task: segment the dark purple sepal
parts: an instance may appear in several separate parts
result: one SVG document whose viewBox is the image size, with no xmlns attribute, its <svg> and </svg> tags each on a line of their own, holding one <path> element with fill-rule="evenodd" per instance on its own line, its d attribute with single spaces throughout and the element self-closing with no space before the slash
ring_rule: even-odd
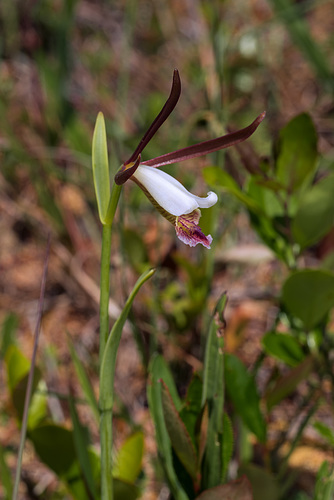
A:
<svg viewBox="0 0 334 500">
<path fill-rule="evenodd" d="M 124 163 L 125 165 L 134 161 L 143 150 L 174 109 L 179 99 L 181 92 L 181 82 L 178 70 L 174 68 L 173 76 L 173 80 L 171 89 L 170 94 L 165 104 L 142 138 L 134 152 L 128 160 Z"/>
<path fill-rule="evenodd" d="M 143 165 L 158 167 L 183 161 L 207 154 L 232 146 L 249 138 L 255 131 L 265 117 L 266 112 L 263 112 L 246 128 L 227 134 L 223 136 L 186 147 L 143 162 Z"/>
<path fill-rule="evenodd" d="M 139 154 L 135 162 L 132 162 L 127 164 L 123 164 L 116 174 L 114 178 L 115 182 L 118 186 L 123 184 L 134 174 L 138 167 L 140 163 L 141 159 L 141 155 Z"/>
</svg>

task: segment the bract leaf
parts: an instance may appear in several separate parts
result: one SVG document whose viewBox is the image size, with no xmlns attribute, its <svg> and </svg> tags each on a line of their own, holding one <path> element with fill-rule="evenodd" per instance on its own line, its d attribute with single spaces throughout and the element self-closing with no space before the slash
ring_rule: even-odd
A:
<svg viewBox="0 0 334 500">
<path fill-rule="evenodd" d="M 107 143 L 105 123 L 103 114 L 100 112 L 97 117 L 93 138 L 92 149 L 92 158 L 93 176 L 98 208 L 100 220 L 104 225 L 108 207 L 110 197 L 110 185 L 109 168 Z"/>
</svg>

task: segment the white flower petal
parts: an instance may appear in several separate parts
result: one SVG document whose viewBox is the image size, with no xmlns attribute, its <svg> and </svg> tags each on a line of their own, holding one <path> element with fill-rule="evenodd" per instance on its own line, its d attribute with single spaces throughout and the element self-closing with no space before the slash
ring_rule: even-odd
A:
<svg viewBox="0 0 334 500">
<path fill-rule="evenodd" d="M 214 192 L 209 192 L 205 198 L 196 196 L 186 190 L 184 186 L 170 175 L 156 168 L 144 165 L 140 165 L 133 175 L 138 181 L 150 194 L 162 208 L 172 215 L 178 216 L 190 213 L 197 208 L 207 208 L 212 206 L 217 202 L 218 198 Z"/>
</svg>

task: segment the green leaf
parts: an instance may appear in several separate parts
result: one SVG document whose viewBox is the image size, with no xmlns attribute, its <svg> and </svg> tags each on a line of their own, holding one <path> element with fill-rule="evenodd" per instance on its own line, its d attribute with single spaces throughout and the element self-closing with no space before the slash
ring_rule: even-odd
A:
<svg viewBox="0 0 334 500">
<path fill-rule="evenodd" d="M 320 181 L 306 192 L 301 199 L 291 227 L 293 236 L 296 242 L 303 248 L 312 245 L 317 242 L 328 233 L 333 226 L 334 222 L 334 175 L 330 175 Z"/>
<path fill-rule="evenodd" d="M 200 494 L 195 500 L 253 500 L 252 489 L 250 483 L 246 477 L 242 476 L 241 478 L 230 482 L 226 484 L 215 487 L 207 490 Z"/>
<path fill-rule="evenodd" d="M 76 455 L 73 432 L 65 428 L 52 423 L 46 423 L 35 428 L 27 433 L 33 443 L 37 453 L 43 462 L 59 476 L 67 474 L 77 458 Z"/>
<path fill-rule="evenodd" d="M 240 416 L 245 424 L 255 435 L 261 442 L 265 442 L 266 438 L 266 424 L 263 416 L 260 410 L 260 401 L 255 382 L 254 377 L 248 373 L 243 363 L 236 357 L 230 354 L 225 354 L 225 378 L 226 388 L 229 396 L 232 401 L 237 412 Z"/>
<path fill-rule="evenodd" d="M 223 294 L 217 304 L 209 326 L 209 332 L 207 338 L 204 363 L 203 378 L 202 407 L 204 408 L 207 404 L 208 413 L 207 437 L 203 468 L 203 476 L 202 483 L 208 488 L 216 486 L 221 483 L 224 466 L 222 462 L 223 453 L 222 449 L 223 429 L 224 399 L 224 341 L 223 336 L 225 325 L 224 313 L 227 302 L 227 295 Z"/>
<path fill-rule="evenodd" d="M 18 324 L 18 318 L 14 313 L 9 313 L 3 322 L 1 332 L 1 337 L 0 335 L 1 340 L 0 355 L 0 359 L 5 357 L 8 348 L 14 341 L 14 335 L 16 331 Z"/>
<path fill-rule="evenodd" d="M 311 118 L 307 113 L 302 113 L 294 118 L 280 131 L 279 142 L 279 152 L 276 164 L 276 172 L 277 180 L 290 192 L 294 191 L 312 180 L 317 164 L 317 133 Z"/>
<path fill-rule="evenodd" d="M 10 345 L 7 351 L 5 359 L 7 367 L 7 378 L 9 387 L 12 397 L 13 404 L 20 420 L 22 419 L 26 392 L 30 366 L 30 362 L 15 345 Z M 32 394 L 35 390 L 41 377 L 41 371 L 36 367 L 35 368 L 32 389 Z"/>
<path fill-rule="evenodd" d="M 262 213 L 261 208 L 256 199 L 253 198 L 247 194 L 242 191 L 236 182 L 228 173 L 224 171 L 219 167 L 211 166 L 203 169 L 203 177 L 207 184 L 212 186 L 219 187 L 228 192 L 232 194 L 240 201 L 250 210 L 257 213 Z"/>
<path fill-rule="evenodd" d="M 13 488 L 13 484 L 11 476 L 11 472 L 9 467 L 6 462 L 5 457 L 5 449 L 0 445 L 0 483 L 2 486 L 5 494 L 4 499 L 8 499 L 12 498 Z"/>
<path fill-rule="evenodd" d="M 7 351 L 6 355 L 7 375 L 9 388 L 12 393 L 17 384 L 29 373 L 30 366 L 30 362 L 21 352 L 17 346 L 11 345 Z"/>
<path fill-rule="evenodd" d="M 285 334 L 276 332 L 267 332 L 262 339 L 262 343 L 267 353 L 281 361 L 291 366 L 296 366 L 303 360 L 305 356 L 297 340 L 289 334 Z"/>
<path fill-rule="evenodd" d="M 292 393 L 296 388 L 301 381 L 306 380 L 308 376 L 312 370 L 314 366 L 314 361 L 313 357 L 309 356 L 301 363 L 297 366 L 293 368 L 290 372 L 283 376 L 278 379 L 274 386 L 266 395 L 266 399 L 268 411 L 274 406 L 279 403 L 282 399 Z"/>
<path fill-rule="evenodd" d="M 289 276 L 285 282 L 282 289 L 282 301 L 290 313 L 302 321 L 306 329 L 310 329 L 316 326 L 325 316 L 334 305 L 334 274 L 324 270 L 305 269 L 307 270 L 297 271 Z"/>
<path fill-rule="evenodd" d="M 124 246 L 126 250 L 126 255 L 130 263 L 135 270 L 141 272 L 143 271 L 143 268 L 148 267 L 149 261 L 146 244 L 145 244 L 141 235 L 137 232 L 133 230 L 128 228 L 123 231 Z"/>
<path fill-rule="evenodd" d="M 144 436 L 142 432 L 136 432 L 128 438 L 126 440 L 118 451 L 113 468 L 113 476 L 119 479 L 132 484 L 136 481 L 141 471 L 144 447 Z"/>
<path fill-rule="evenodd" d="M 29 408 L 27 428 L 32 429 L 38 426 L 43 421 L 47 418 L 48 414 L 48 406 L 47 387 L 45 381 L 40 380 L 37 387 L 35 392 L 32 396 Z"/>
<path fill-rule="evenodd" d="M 110 189 L 109 166 L 105 123 L 103 114 L 100 112 L 97 117 L 93 138 L 92 151 L 92 162 L 94 183 L 100 220 L 104 224 L 106 220 L 107 211 L 110 198 Z"/>
<path fill-rule="evenodd" d="M 149 373 L 150 377 L 147 392 L 148 402 L 150 411 L 155 427 L 156 439 L 159 455 L 172 493 L 176 500 L 189 500 L 187 495 L 184 490 L 179 481 L 173 466 L 173 459 L 170 439 L 166 427 L 163 412 L 161 390 L 161 378 L 166 382 L 166 373 L 170 372 L 162 356 L 156 354 L 152 359 L 149 365 Z M 167 384 L 170 392 L 172 388 Z M 171 378 L 170 373 L 168 377 Z M 174 397 L 173 401 L 175 405 Z"/>
<path fill-rule="evenodd" d="M 333 465 L 331 465 L 326 461 L 322 463 L 317 475 L 315 488 L 314 495 L 314 500 L 333 500 L 334 494 L 334 474 Z"/>
<path fill-rule="evenodd" d="M 269 218 L 273 218 L 284 214 L 284 208 L 282 204 L 274 191 L 261 183 L 261 179 L 252 176 L 249 181 L 247 187 L 247 192 L 248 196 L 256 201 L 263 211 Z"/>
<path fill-rule="evenodd" d="M 165 383 L 162 380 L 162 404 L 165 423 L 171 442 L 173 449 L 181 462 L 187 471 L 194 480 L 196 479 L 197 467 L 197 458 L 195 449 L 190 436 L 176 409 L 171 396 Z"/>
<path fill-rule="evenodd" d="M 70 351 L 71 356 L 77 376 L 79 380 L 81 388 L 88 403 L 93 413 L 96 422 L 99 423 L 100 417 L 98 405 L 92 385 L 86 373 L 85 368 L 80 359 L 75 349 L 72 340 L 68 334 L 68 344 Z"/>
<path fill-rule="evenodd" d="M 222 477 L 223 481 L 225 480 L 227 475 L 229 463 L 231 459 L 233 453 L 234 437 L 232 424 L 230 419 L 224 411 L 223 421 L 223 425 L 222 448 Z"/>
<path fill-rule="evenodd" d="M 332 448 L 334 448 L 334 431 L 329 427 L 323 423 L 319 421 L 316 421 L 313 425 L 313 426 L 322 437 L 328 441 Z"/>
<path fill-rule="evenodd" d="M 99 402 L 101 410 L 113 408 L 113 382 L 117 352 L 123 328 L 134 299 L 137 294 L 144 283 L 154 274 L 155 270 L 149 270 L 142 274 L 135 284 L 133 289 L 127 300 L 125 305 L 120 315 L 114 324 L 109 335 L 103 354 L 100 372 L 100 402 Z"/>
<path fill-rule="evenodd" d="M 202 381 L 198 375 L 199 374 L 194 374 L 187 391 L 186 399 L 179 414 L 189 433 L 195 446 L 196 446 L 197 442 L 197 426 L 202 409 L 201 401 L 202 395 Z"/>
<path fill-rule="evenodd" d="M 77 457 L 86 483 L 93 498 L 97 498 L 97 492 L 93 475 L 90 458 L 88 450 L 89 444 L 89 440 L 88 429 L 82 425 L 79 419 L 73 397 L 69 398 L 69 404 L 73 429 L 73 435 L 75 448 Z"/>
<path fill-rule="evenodd" d="M 139 488 L 132 484 L 127 483 L 117 478 L 113 480 L 114 496 L 115 500 L 135 500 L 141 496 L 141 492 L 140 492 Z"/>
<path fill-rule="evenodd" d="M 280 496 L 280 490 L 278 482 L 274 475 L 272 474 L 263 467 L 258 466 L 254 464 L 248 463 L 243 465 L 239 469 L 239 474 L 245 474 L 250 482 L 253 495 L 252 500 L 261 500 L 266 499 L 275 500 L 279 500 Z"/>
</svg>

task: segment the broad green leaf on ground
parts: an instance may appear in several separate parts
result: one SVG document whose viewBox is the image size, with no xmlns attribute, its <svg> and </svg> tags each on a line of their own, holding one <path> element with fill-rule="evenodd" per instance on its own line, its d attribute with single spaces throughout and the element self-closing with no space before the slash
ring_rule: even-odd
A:
<svg viewBox="0 0 334 500">
<path fill-rule="evenodd" d="M 312 245 L 319 241 L 322 237 L 326 235 L 333 226 L 334 222 L 334 175 L 329 175 L 321 180 L 315 185 L 305 192 L 301 199 L 296 213 L 293 219 L 291 228 L 294 239 L 302 248 Z"/>
<path fill-rule="evenodd" d="M 278 155 L 276 163 L 276 176 L 278 181 L 285 187 L 288 192 L 293 192 L 302 186 L 311 182 L 317 165 L 317 135 L 315 127 L 311 118 L 308 114 L 302 113 L 294 118 L 280 131 L 278 149 Z"/>
<path fill-rule="evenodd" d="M 277 404 L 284 398 L 293 392 L 296 388 L 300 382 L 307 379 L 314 366 L 314 360 L 312 356 L 309 356 L 297 366 L 292 369 L 286 374 L 282 376 L 278 379 L 273 387 L 268 391 L 266 395 L 266 399 L 268 411 Z"/>
<path fill-rule="evenodd" d="M 296 366 L 303 360 L 305 356 L 301 347 L 297 339 L 290 335 L 276 332 L 267 332 L 262 339 L 262 343 L 267 353 L 281 361 L 291 366 Z"/>
<path fill-rule="evenodd" d="M 30 362 L 15 345 L 12 344 L 8 347 L 5 358 L 7 370 L 7 378 L 9 387 L 12 397 L 13 404 L 20 420 L 22 418 L 26 391 L 30 367 Z M 32 394 L 33 394 L 37 386 L 41 376 L 40 370 L 36 367 L 35 368 L 32 389 Z"/>
<path fill-rule="evenodd" d="M 311 329 L 317 325 L 325 316 L 334 305 L 334 274 L 324 270 L 308 269 L 297 271 L 290 275 L 283 285 L 282 292 L 282 300 L 288 311 L 294 316 L 300 319 L 303 323 L 306 329 Z"/>
<path fill-rule="evenodd" d="M 199 495 L 195 500 L 253 500 L 252 489 L 251 485 L 248 479 L 244 475 L 241 478 L 219 486 L 206 490 Z"/>
<path fill-rule="evenodd" d="M 130 484 L 117 478 L 115 478 L 113 482 L 114 494 L 114 496 L 115 500 L 135 500 L 141 496 L 141 492 L 140 492 L 139 488 L 132 484 Z"/>
<path fill-rule="evenodd" d="M 235 356 L 231 354 L 225 354 L 225 381 L 227 392 L 234 405 L 235 409 L 251 432 L 262 442 L 265 442 L 266 436 L 266 424 L 260 409 L 260 398 L 258 394 L 254 378 L 247 370 L 243 363 Z"/>
<path fill-rule="evenodd" d="M 119 479 L 132 484 L 135 482 L 139 475 L 142 467 L 142 463 L 144 448 L 144 436 L 142 432 L 136 432 L 126 439 L 117 452 L 113 468 L 113 476 Z"/>
<path fill-rule="evenodd" d="M 12 498 L 13 488 L 13 482 L 12 480 L 10 468 L 6 461 L 6 458 L 5 451 L 4 447 L 0 445 L 0 484 L 2 485 L 4 492 L 5 497 L 3 498 L 8 499 Z"/>
<path fill-rule="evenodd" d="M 249 463 L 242 465 L 239 469 L 239 474 L 245 474 L 250 482 L 253 494 L 252 500 L 277 500 L 282 497 L 280 497 L 280 488 L 278 483 L 276 479 L 273 474 L 272 474 L 263 467 L 258 466 L 254 464 Z"/>
<path fill-rule="evenodd" d="M 77 458 L 74 440 L 73 432 L 61 426 L 51 423 L 46 423 L 29 431 L 28 436 L 34 444 L 35 449 L 41 460 L 59 476 L 66 475 Z"/>
<path fill-rule="evenodd" d="M 1 339 L 0 346 L 0 359 L 5 357 L 8 348 L 11 344 L 15 342 L 15 338 L 14 335 L 16 331 L 18 324 L 18 317 L 13 313 L 9 313 L 4 320 L 2 325 L 0 339 Z"/>
<path fill-rule="evenodd" d="M 29 430 L 40 425 L 42 421 L 46 419 L 48 415 L 48 401 L 47 388 L 46 384 L 44 380 L 40 380 L 35 391 L 32 396 L 29 408 L 27 428 Z"/>
<path fill-rule="evenodd" d="M 162 402 L 165 424 L 174 450 L 179 459 L 187 471 L 194 480 L 196 479 L 197 467 L 197 455 L 191 438 L 178 412 L 177 411 L 167 387 L 162 380 Z"/>
</svg>

